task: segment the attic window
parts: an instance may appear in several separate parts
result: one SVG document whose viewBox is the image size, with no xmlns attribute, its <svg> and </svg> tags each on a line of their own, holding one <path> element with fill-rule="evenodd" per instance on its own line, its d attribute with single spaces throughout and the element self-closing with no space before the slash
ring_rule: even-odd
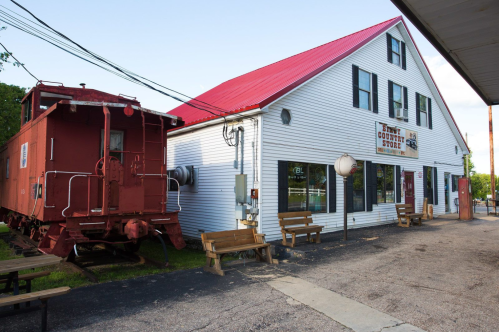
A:
<svg viewBox="0 0 499 332">
<path fill-rule="evenodd" d="M 289 125 L 291 120 L 291 115 L 288 109 L 282 109 L 281 114 L 281 119 L 283 124 L 285 125 Z"/>
<path fill-rule="evenodd" d="M 459 147 L 455 146 L 455 153 L 458 154 L 458 148 Z"/>
</svg>

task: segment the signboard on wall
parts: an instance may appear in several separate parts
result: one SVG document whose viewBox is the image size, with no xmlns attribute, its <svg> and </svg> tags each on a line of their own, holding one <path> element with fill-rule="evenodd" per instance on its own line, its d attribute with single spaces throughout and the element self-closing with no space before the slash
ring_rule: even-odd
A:
<svg viewBox="0 0 499 332">
<path fill-rule="evenodd" d="M 20 168 L 25 168 L 27 167 L 28 149 L 28 144 L 27 142 L 21 145 L 20 158 Z"/>
<path fill-rule="evenodd" d="M 376 122 L 376 153 L 413 158 L 419 158 L 418 134 L 414 131 L 396 127 L 391 127 L 383 123 Z"/>
</svg>

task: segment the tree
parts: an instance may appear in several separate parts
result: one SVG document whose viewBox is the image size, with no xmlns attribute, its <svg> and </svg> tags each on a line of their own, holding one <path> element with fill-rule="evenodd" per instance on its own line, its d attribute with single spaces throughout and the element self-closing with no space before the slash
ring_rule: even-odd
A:
<svg viewBox="0 0 499 332">
<path fill-rule="evenodd" d="M 6 141 L 20 130 L 21 118 L 21 101 L 26 92 L 26 89 L 18 86 L 5 84 L 0 82 L 0 146 L 4 144 Z"/>
<path fill-rule="evenodd" d="M 475 169 L 474 171 L 475 166 L 473 162 L 472 161 L 472 151 L 473 150 L 469 149 L 468 164 L 469 174 L 470 178 L 474 173 L 475 175 Z M 468 175 L 466 172 L 466 155 L 464 158 L 464 172 L 465 176 L 469 176 Z"/>
<path fill-rule="evenodd" d="M 11 63 L 8 58 L 12 56 L 12 53 L 7 52 L 7 51 L 3 45 L 2 45 L 6 51 L 4 52 L 0 52 L 0 72 L 4 70 L 3 64 L 6 63 Z M 17 66 L 18 67 L 22 65 L 24 65 L 16 61 L 13 62 L 13 66 Z M 0 27 L 0 31 L 6 30 L 8 28 L 4 26 L 5 27 Z"/>
</svg>

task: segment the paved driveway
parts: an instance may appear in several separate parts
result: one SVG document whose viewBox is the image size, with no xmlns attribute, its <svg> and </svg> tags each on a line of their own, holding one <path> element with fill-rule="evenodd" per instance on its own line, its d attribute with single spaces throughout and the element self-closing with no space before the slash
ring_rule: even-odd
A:
<svg viewBox="0 0 499 332">
<path fill-rule="evenodd" d="M 64 296 L 49 301 L 49 328 L 53 331 L 287 331 L 352 331 L 323 314 L 273 288 L 268 282 L 284 277 L 295 277 L 344 296 L 427 331 L 499 331 L 499 219 L 495 217 L 483 217 L 470 222 L 442 218 L 427 222 L 422 227 L 400 228 L 393 226 L 384 226 L 349 231 L 351 241 L 343 244 L 341 233 L 324 235 L 322 245 L 300 245 L 296 249 L 305 252 L 304 257 L 285 260 L 278 265 L 239 262 L 223 277 L 207 274 L 198 269 L 79 288 Z M 39 325 L 39 313 L 35 312 L 26 315 L 3 318 L 0 325 L 0 331 L 36 331 Z"/>
</svg>

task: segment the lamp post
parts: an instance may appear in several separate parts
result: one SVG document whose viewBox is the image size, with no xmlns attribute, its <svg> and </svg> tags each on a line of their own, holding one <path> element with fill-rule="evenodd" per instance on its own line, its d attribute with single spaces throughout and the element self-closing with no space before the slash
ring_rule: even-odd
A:
<svg viewBox="0 0 499 332">
<path fill-rule="evenodd" d="M 335 161 L 334 166 L 337 174 L 343 177 L 344 191 L 344 241 L 347 241 L 347 178 L 353 174 L 357 169 L 356 160 L 352 157 L 345 153 Z"/>
</svg>

